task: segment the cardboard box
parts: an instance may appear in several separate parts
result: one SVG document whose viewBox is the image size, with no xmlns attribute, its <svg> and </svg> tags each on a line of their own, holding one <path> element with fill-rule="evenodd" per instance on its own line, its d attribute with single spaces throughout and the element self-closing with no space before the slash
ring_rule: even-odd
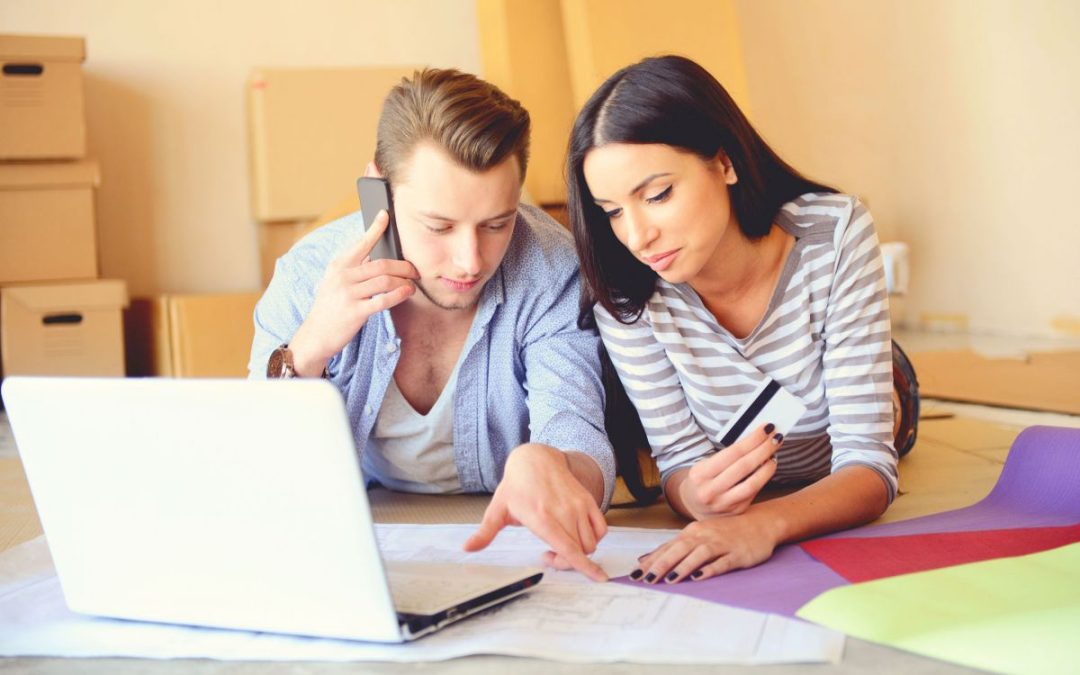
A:
<svg viewBox="0 0 1080 675">
<path fill-rule="evenodd" d="M 81 37 L 51 37 L 0 35 L 0 159 L 63 159 L 80 158 L 86 155 L 86 130 L 84 104 L 82 64 L 85 58 L 85 42 Z"/>
<path fill-rule="evenodd" d="M 311 221 L 280 221 L 259 223 L 258 228 L 261 280 L 264 288 L 269 284 L 274 272 L 277 259 L 283 255 L 301 238 L 310 231 Z"/>
<path fill-rule="evenodd" d="M 253 311 L 261 293 L 224 293 L 220 294 L 167 294 L 149 298 L 134 298 L 127 319 L 127 341 L 130 355 L 129 370 L 130 374 L 177 377 L 246 377 L 248 361 L 254 336 Z"/>
<path fill-rule="evenodd" d="M 356 211 L 360 208 L 358 196 L 354 190 L 329 209 L 324 211 L 314 220 L 271 222 L 260 223 L 258 227 L 259 234 L 260 260 L 263 288 L 268 285 L 273 275 L 277 259 L 283 255 L 298 241 L 313 230 Z"/>
<path fill-rule="evenodd" d="M 98 274 L 96 235 L 94 221 L 93 190 L 99 183 L 98 165 L 92 160 L 73 162 L 23 163 L 0 164 L 0 283 L 25 282 L 96 278 Z"/>
<path fill-rule="evenodd" d="M 355 189 L 355 182 L 374 155 L 378 117 L 386 95 L 402 78 L 411 76 L 417 67 L 401 66 L 392 68 L 284 69 L 259 69 L 253 72 L 248 84 L 252 201 L 254 217 L 260 221 L 293 221 L 313 219 L 344 193 Z"/>
<path fill-rule="evenodd" d="M 5 376 L 16 375 L 120 376 L 125 375 L 122 310 L 128 304 L 125 282 L 116 280 L 100 280 L 80 283 L 15 286 L 0 288 L 0 358 Z"/>
</svg>

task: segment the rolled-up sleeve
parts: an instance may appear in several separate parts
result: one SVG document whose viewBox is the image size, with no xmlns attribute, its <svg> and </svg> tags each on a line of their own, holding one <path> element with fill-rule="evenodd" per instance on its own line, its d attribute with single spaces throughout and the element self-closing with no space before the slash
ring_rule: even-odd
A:
<svg viewBox="0 0 1080 675">
<path fill-rule="evenodd" d="M 539 296 L 540 302 L 530 309 L 533 317 L 523 341 L 523 358 L 529 415 L 530 441 L 549 445 L 564 451 L 578 451 L 594 459 L 601 470 L 604 482 L 604 496 L 601 508 L 607 510 L 614 488 L 616 471 L 614 453 L 604 427 L 604 395 L 599 358 L 600 340 L 595 332 L 581 329 L 576 325 L 579 292 L 578 277 L 575 272 L 565 283 L 549 289 Z"/>
</svg>

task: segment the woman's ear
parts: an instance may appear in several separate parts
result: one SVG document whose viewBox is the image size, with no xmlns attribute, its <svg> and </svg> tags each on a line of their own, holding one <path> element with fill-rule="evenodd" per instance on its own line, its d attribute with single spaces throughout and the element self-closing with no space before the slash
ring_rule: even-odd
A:
<svg viewBox="0 0 1080 675">
<path fill-rule="evenodd" d="M 714 168 L 722 173 L 726 185 L 733 185 L 738 182 L 738 178 L 732 162 L 726 153 L 721 149 L 713 160 Z"/>
</svg>

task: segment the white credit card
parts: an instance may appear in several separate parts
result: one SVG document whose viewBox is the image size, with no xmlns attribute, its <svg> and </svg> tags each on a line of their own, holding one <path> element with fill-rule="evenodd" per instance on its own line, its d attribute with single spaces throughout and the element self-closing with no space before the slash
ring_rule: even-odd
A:
<svg viewBox="0 0 1080 675">
<path fill-rule="evenodd" d="M 720 443 L 724 447 L 728 447 L 748 434 L 768 423 L 774 424 L 776 428 L 773 433 L 787 434 L 801 418 L 806 411 L 806 406 L 797 398 L 785 390 L 775 380 L 768 378 L 760 385 L 734 415 L 722 431 Z"/>
</svg>

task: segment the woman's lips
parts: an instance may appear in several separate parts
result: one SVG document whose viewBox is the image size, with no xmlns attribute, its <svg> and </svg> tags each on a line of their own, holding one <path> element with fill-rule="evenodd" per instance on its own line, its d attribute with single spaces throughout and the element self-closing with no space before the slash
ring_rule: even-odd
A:
<svg viewBox="0 0 1080 675">
<path fill-rule="evenodd" d="M 643 258 L 643 261 L 654 271 L 659 272 L 668 268 L 673 262 L 679 250 L 678 249 L 652 256 Z"/>
</svg>

